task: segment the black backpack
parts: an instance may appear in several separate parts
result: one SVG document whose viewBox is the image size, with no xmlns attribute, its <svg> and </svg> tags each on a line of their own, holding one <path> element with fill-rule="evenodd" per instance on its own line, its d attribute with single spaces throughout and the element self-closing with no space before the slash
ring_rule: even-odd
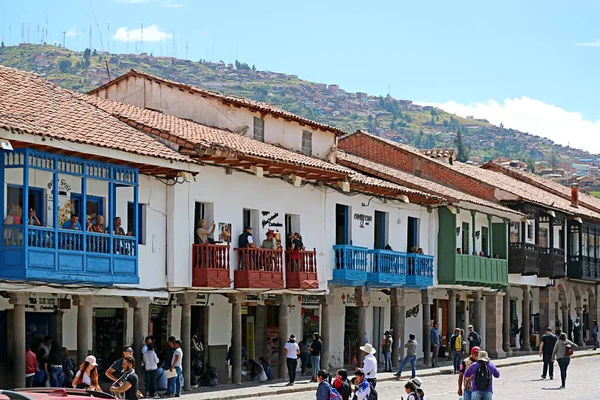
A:
<svg viewBox="0 0 600 400">
<path fill-rule="evenodd" d="M 480 361 L 480 365 L 476 371 L 475 380 L 475 384 L 478 391 L 484 391 L 488 389 L 491 383 L 491 377 L 489 367 L 487 363 L 481 363 Z"/>
<path fill-rule="evenodd" d="M 378 400 L 378 394 L 374 387 L 371 384 L 370 386 L 370 393 L 368 397 L 368 400 Z"/>
</svg>

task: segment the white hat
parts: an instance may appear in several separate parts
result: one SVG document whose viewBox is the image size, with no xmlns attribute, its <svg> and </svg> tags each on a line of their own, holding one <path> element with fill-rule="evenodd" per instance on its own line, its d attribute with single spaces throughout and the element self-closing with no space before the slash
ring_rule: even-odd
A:
<svg viewBox="0 0 600 400">
<path fill-rule="evenodd" d="M 91 365 L 96 366 L 98 365 L 96 361 L 96 357 L 92 355 L 90 355 L 86 357 L 85 362 L 89 363 Z"/>
<path fill-rule="evenodd" d="M 487 352 L 482 350 L 478 353 L 478 357 L 477 360 L 480 361 L 484 361 L 489 362 L 491 361 L 489 357 Z"/>
<path fill-rule="evenodd" d="M 360 351 L 361 349 L 363 352 L 371 354 L 375 354 L 376 352 L 376 351 L 372 346 L 370 343 L 366 343 L 365 345 L 360 347 Z"/>
</svg>

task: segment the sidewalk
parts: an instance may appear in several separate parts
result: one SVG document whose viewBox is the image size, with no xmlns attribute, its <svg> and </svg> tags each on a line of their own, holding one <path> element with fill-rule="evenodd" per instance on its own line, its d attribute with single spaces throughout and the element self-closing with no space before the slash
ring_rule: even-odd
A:
<svg viewBox="0 0 600 400">
<path fill-rule="evenodd" d="M 196 389 L 183 395 L 186 400 L 229 400 L 253 397 L 262 397 L 301 392 L 310 391 L 316 391 L 317 383 L 309 383 L 309 379 L 302 379 L 296 381 L 295 385 L 291 387 L 286 386 L 287 381 L 281 380 L 271 381 L 265 384 L 247 383 L 240 385 L 221 385 L 217 387 Z M 537 355 L 515 356 L 499 360 L 493 360 L 494 364 L 500 368 L 510 366 L 532 363 L 541 362 L 541 358 Z M 422 364 L 417 366 L 417 376 L 422 377 L 433 376 L 443 374 L 453 374 L 453 368 L 450 361 L 443 361 L 444 366 L 437 368 L 424 368 Z M 600 356 L 600 350 L 583 350 L 575 352 L 572 358 L 576 358 L 592 356 Z M 396 379 L 392 373 L 378 373 L 378 381 L 390 381 Z M 403 379 L 410 377 L 410 369 L 403 371 Z"/>
</svg>

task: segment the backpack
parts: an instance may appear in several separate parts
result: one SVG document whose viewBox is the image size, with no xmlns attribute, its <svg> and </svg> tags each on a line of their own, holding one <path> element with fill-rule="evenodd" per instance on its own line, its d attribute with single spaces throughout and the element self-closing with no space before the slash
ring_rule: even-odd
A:
<svg viewBox="0 0 600 400">
<path fill-rule="evenodd" d="M 489 368 L 487 363 L 481 363 L 476 372 L 474 380 L 476 387 L 478 391 L 484 391 L 488 389 L 491 383 L 491 377 Z"/>
<path fill-rule="evenodd" d="M 472 342 L 473 346 L 480 346 L 481 344 L 481 339 L 478 333 L 474 331 L 473 333 L 472 331 L 472 338 L 473 336 Z"/>
<path fill-rule="evenodd" d="M 370 393 L 368 397 L 368 400 L 378 400 L 378 394 L 374 387 L 370 384 Z"/>
<path fill-rule="evenodd" d="M 329 400 L 342 400 L 342 396 L 341 395 L 336 389 L 331 386 L 329 386 L 329 390 L 330 394 L 329 396 Z"/>
</svg>

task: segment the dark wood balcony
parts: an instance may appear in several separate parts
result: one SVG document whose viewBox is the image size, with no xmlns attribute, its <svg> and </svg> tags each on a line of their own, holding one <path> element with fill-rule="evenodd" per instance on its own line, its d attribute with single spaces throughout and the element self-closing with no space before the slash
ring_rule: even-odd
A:
<svg viewBox="0 0 600 400">
<path fill-rule="evenodd" d="M 206 244 L 194 244 L 192 251 L 192 286 L 197 287 L 224 288 L 230 287 L 231 280 L 230 275 L 230 248 L 228 245 Z"/>
<path fill-rule="evenodd" d="M 569 278 L 576 279 L 580 279 L 595 282 L 600 282 L 600 260 L 594 257 L 582 256 L 570 256 L 568 262 L 567 274 Z"/>
<path fill-rule="evenodd" d="M 286 265 L 286 287 L 296 289 L 318 289 L 319 285 L 317 273 L 317 262 L 316 249 L 311 251 L 299 250 L 290 250 L 286 251 L 285 259 Z"/>
<path fill-rule="evenodd" d="M 539 250 L 540 257 L 539 264 L 539 272 L 538 276 L 556 279 L 565 278 L 565 259 L 564 250 L 553 248 L 540 247 Z"/>
<path fill-rule="evenodd" d="M 509 243 L 509 273 L 525 275 L 535 275 L 539 273 L 538 260 L 539 260 L 538 247 L 537 245 L 533 244 L 518 242 L 520 243 Z"/>
<path fill-rule="evenodd" d="M 235 288 L 270 289 L 280 289 L 284 288 L 283 268 L 283 254 L 282 250 L 272 250 L 257 248 L 235 248 L 238 259 L 238 268 L 234 273 L 234 282 Z"/>
</svg>

